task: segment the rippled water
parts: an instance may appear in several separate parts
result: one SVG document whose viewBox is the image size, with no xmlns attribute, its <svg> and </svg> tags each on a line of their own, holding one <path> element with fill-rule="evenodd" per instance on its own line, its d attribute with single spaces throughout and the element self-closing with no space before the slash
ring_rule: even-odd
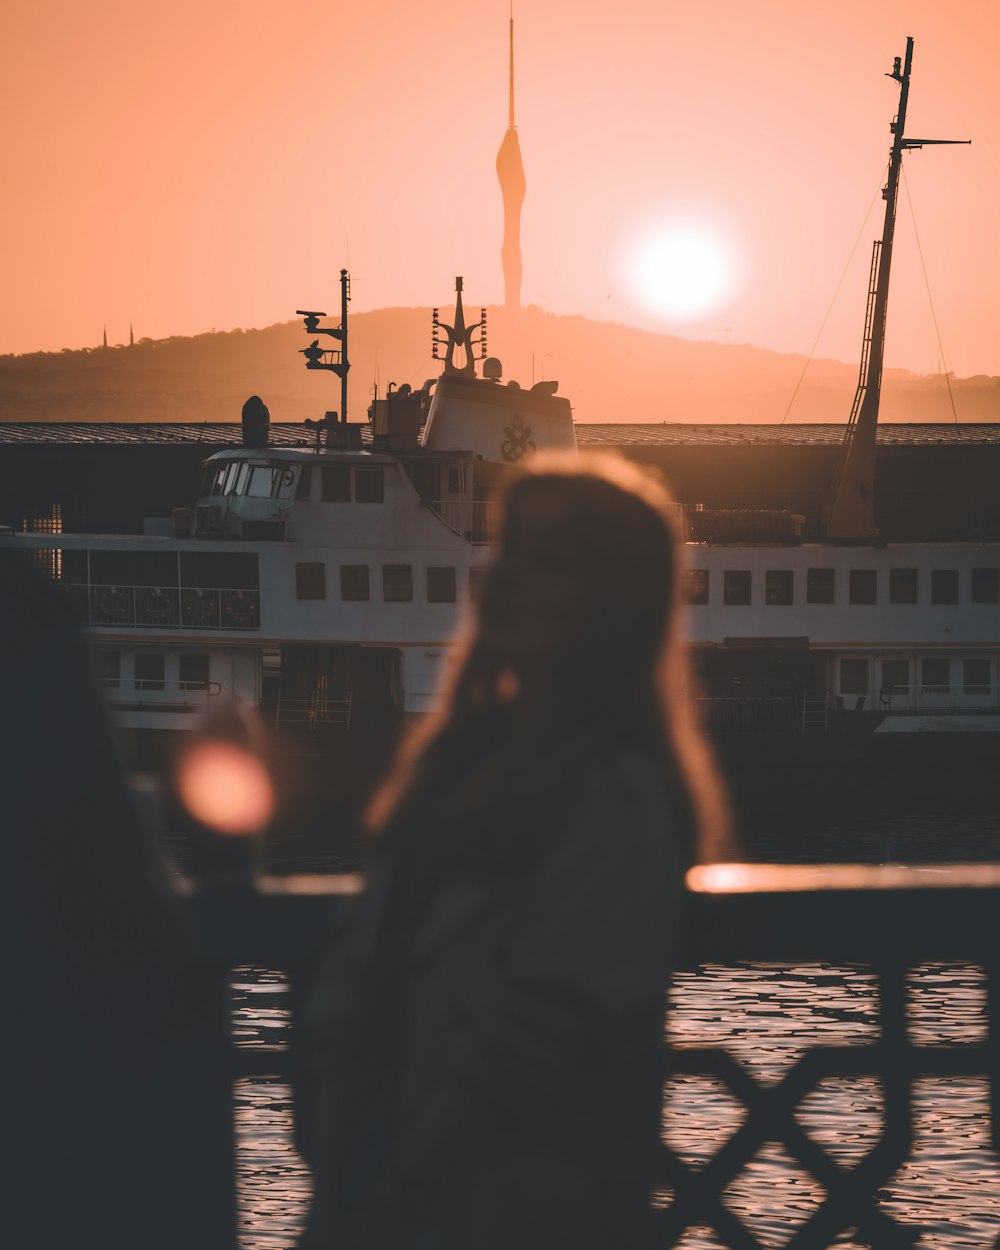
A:
<svg viewBox="0 0 1000 1250">
<path fill-rule="evenodd" d="M 676 977 L 666 1026 L 673 1047 L 726 1046 L 761 1084 L 775 1081 L 805 1051 L 815 1045 L 864 1045 L 876 1038 L 876 993 L 872 975 L 853 967 L 771 965 L 730 967 L 712 966 Z M 898 1221 L 923 1229 L 920 1245 L 928 1250 L 988 1250 L 1000 1231 L 1000 1162 L 988 1147 L 988 1085 L 978 1077 L 923 1078 L 915 1085 L 915 1144 L 910 1158 L 880 1192 L 879 1201 Z M 291 1144 L 290 1090 L 278 1079 L 242 1079 L 237 1086 L 241 1244 L 245 1250 L 278 1250 L 293 1244 L 308 1202 L 309 1177 Z M 777 1145 L 768 1144 L 728 1186 L 723 1200 L 767 1247 L 783 1245 L 823 1198 L 823 1189 Z M 984 984 L 978 967 L 929 965 L 913 972 L 910 996 L 910 1037 L 916 1045 L 980 1041 L 984 1034 Z M 804 1100 L 797 1113 L 800 1124 L 837 1162 L 850 1167 L 872 1148 L 880 1131 L 881 1090 L 877 1080 L 867 1077 L 828 1077 Z M 713 1078 L 677 1075 L 666 1085 L 663 1137 L 692 1166 L 704 1164 L 744 1118 L 741 1105 Z M 246 968 L 237 971 L 234 987 L 234 1026 L 239 1044 L 283 1048 L 287 1037 L 286 987 L 280 975 L 268 969 Z M 708 1230 L 691 1230 L 680 1244 L 690 1250 L 717 1250 L 719 1243 Z M 849 1231 L 836 1245 L 846 1248 L 863 1245 Z"/>
</svg>

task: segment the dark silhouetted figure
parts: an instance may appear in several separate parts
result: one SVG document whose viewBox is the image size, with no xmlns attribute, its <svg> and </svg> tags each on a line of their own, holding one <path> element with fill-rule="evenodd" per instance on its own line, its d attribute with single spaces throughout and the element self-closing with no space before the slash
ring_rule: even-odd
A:
<svg viewBox="0 0 1000 1250">
<path fill-rule="evenodd" d="M 659 1131 L 664 1009 L 684 866 L 726 853 L 725 806 L 705 744 L 683 713 L 683 655 L 676 629 L 680 549 L 666 492 L 640 471 L 616 460 L 536 457 L 509 490 L 499 551 L 482 587 L 480 607 L 439 712 L 409 744 L 370 807 L 371 861 L 368 888 L 318 977 L 305 1015 L 299 1133 L 317 1185 L 305 1247 L 311 1250 L 631 1250 L 644 1243 Z"/>
<path fill-rule="evenodd" d="M 225 1076 L 225 1020 L 219 980 L 201 973 L 187 952 L 121 779 L 101 699 L 92 683 L 85 643 L 61 592 L 22 565 L 0 566 L 0 708 L 2 740 L 4 979 L 5 1005 L 3 1244 L 41 1250 L 192 1250 L 218 1250 L 232 1244 L 231 1111 Z"/>
</svg>

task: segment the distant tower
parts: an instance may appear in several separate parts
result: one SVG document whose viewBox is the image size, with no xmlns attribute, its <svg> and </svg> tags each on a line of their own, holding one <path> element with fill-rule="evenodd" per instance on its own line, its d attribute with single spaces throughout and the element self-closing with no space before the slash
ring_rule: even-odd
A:
<svg viewBox="0 0 1000 1250">
<path fill-rule="evenodd" d="M 106 350 L 108 345 L 107 341 L 107 337 L 106 324 L 103 330 L 103 338 L 102 347 Z"/>
<path fill-rule="evenodd" d="M 132 323 L 130 323 L 129 342 L 130 347 L 134 346 L 134 335 Z"/>
<path fill-rule="evenodd" d="M 498 153 L 496 167 L 504 204 L 504 236 L 501 254 L 505 284 L 505 307 L 519 309 L 522 272 L 520 241 L 520 213 L 526 189 L 526 183 L 515 122 L 514 95 L 514 22 L 512 8 L 509 24 L 509 118 L 508 127 Z"/>
</svg>

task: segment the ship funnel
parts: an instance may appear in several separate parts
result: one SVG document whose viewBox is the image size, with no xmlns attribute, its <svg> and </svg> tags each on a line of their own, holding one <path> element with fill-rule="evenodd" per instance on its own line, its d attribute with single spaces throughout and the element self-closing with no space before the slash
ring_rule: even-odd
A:
<svg viewBox="0 0 1000 1250">
<path fill-rule="evenodd" d="M 247 448 L 256 449 L 262 449 L 268 445 L 270 417 L 268 408 L 258 396 L 253 395 L 244 403 L 242 410 L 242 420 L 243 442 Z"/>
</svg>

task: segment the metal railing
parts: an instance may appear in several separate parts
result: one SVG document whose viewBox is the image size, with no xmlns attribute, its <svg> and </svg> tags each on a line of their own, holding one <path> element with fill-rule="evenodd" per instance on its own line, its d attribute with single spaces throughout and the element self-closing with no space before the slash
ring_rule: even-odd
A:
<svg viewBox="0 0 1000 1250">
<path fill-rule="evenodd" d="M 674 1073 L 713 1077 L 740 1105 L 746 1116 L 716 1151 L 697 1167 L 664 1142 L 661 1148 L 658 1190 L 667 1196 L 654 1212 L 658 1248 L 678 1245 L 692 1230 L 711 1229 L 717 1243 L 732 1250 L 760 1250 L 764 1244 L 724 1198 L 728 1186 L 772 1144 L 779 1143 L 797 1168 L 823 1188 L 813 1212 L 770 1210 L 793 1231 L 785 1243 L 794 1250 L 826 1250 L 854 1228 L 861 1243 L 883 1250 L 911 1250 L 921 1230 L 896 1219 L 883 1188 L 914 1151 L 914 1091 L 924 1075 L 985 1076 L 992 1090 L 991 1147 L 1000 1151 L 1000 948 L 996 940 L 996 918 L 1000 911 L 1000 865 L 940 865 L 917 868 L 846 865 L 713 865 L 690 873 L 680 960 L 682 968 L 752 963 L 859 965 L 871 971 L 877 991 L 876 1027 L 862 1045 L 813 1045 L 774 1082 L 763 1082 L 723 1047 L 688 1046 L 669 1055 Z M 194 893 L 183 901 L 204 955 L 219 966 L 252 964 L 288 970 L 295 990 L 306 980 L 344 893 L 358 889 L 357 878 L 258 878 L 252 890 Z M 916 1037 L 906 1008 L 909 971 L 922 962 L 963 961 L 982 966 L 987 990 L 984 1009 L 988 1029 L 961 1043 L 927 1044 Z M 803 1101 L 827 1078 L 878 1078 L 883 1088 L 881 1129 L 871 1148 L 847 1162 L 803 1128 L 798 1115 Z M 242 1075 L 288 1075 L 288 1053 L 278 1047 L 234 1050 L 234 1070 Z M 780 1015 L 770 1028 L 781 1037 Z"/>
<path fill-rule="evenodd" d="M 499 533 L 500 512 L 498 503 L 492 501 L 463 500 L 439 500 L 427 502 L 430 508 L 451 530 L 469 542 L 476 544 L 496 543 Z"/>
<path fill-rule="evenodd" d="M 799 729 L 799 711 L 795 697 L 789 696 L 774 696 L 698 697 L 694 702 L 699 723 L 714 730 L 739 730 L 761 728 L 784 729 Z"/>
<path fill-rule="evenodd" d="M 973 712 L 1000 708 L 1000 694 L 991 683 L 963 683 L 952 684 L 913 683 L 907 686 L 882 687 L 877 694 L 877 709 L 895 714 L 952 713 Z"/>
<path fill-rule="evenodd" d="M 130 682 L 119 678 L 106 677 L 99 679 L 99 685 L 109 692 L 108 697 L 115 708 L 121 710 L 141 708 L 191 710 L 202 708 L 213 698 L 217 697 L 225 690 L 221 683 L 213 681 L 172 681 L 154 678 L 136 679 Z"/>
<path fill-rule="evenodd" d="M 92 626 L 164 629 L 249 630 L 260 628 L 260 593 L 258 589 L 175 587 L 155 587 L 112 584 L 65 584 L 85 622 Z"/>
<path fill-rule="evenodd" d="M 285 725 L 305 725 L 311 733 L 321 728 L 350 728 L 352 704 L 352 697 L 350 693 L 341 698 L 331 697 L 324 686 L 313 691 L 308 697 L 290 698 L 282 694 L 278 700 L 275 716 L 275 729 Z"/>
</svg>

